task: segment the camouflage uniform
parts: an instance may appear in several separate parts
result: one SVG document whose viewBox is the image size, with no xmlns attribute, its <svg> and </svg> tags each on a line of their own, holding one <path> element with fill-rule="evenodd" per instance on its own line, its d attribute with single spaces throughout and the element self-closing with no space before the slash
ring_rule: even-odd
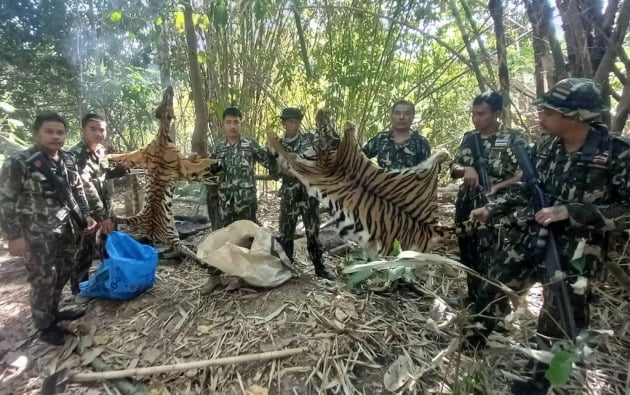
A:
<svg viewBox="0 0 630 395">
<path fill-rule="evenodd" d="M 283 172 L 281 175 L 282 183 L 280 190 L 281 204 L 279 220 L 280 240 L 289 258 L 293 261 L 295 229 L 300 214 L 304 223 L 307 240 L 307 247 L 310 258 L 316 268 L 323 267 L 322 246 L 319 238 L 320 216 L 318 200 L 309 196 L 305 187 L 293 176 Z M 310 159 L 314 157 L 313 144 L 314 134 L 301 132 L 291 138 L 283 137 L 279 141 L 287 151 L 306 157 Z M 272 169 L 271 174 L 275 173 L 278 170 Z"/>
<path fill-rule="evenodd" d="M 598 88 L 591 79 L 569 78 L 559 82 L 538 101 L 533 104 L 551 109 L 582 122 L 588 122 L 590 126 L 584 145 L 574 152 L 567 152 L 563 143 L 559 138 L 550 135 L 542 137 L 533 149 L 531 158 L 549 200 L 553 206 L 566 206 L 569 219 L 551 224 L 555 235 L 561 264 L 566 276 L 567 286 L 577 329 L 587 328 L 589 324 L 589 312 L 590 280 L 604 263 L 607 246 L 607 232 L 629 230 L 630 224 L 630 142 L 610 135 L 605 125 L 595 120 L 605 109 Z M 497 254 L 497 258 L 487 275 L 490 279 L 499 280 L 517 291 L 526 288 L 531 279 L 544 279 L 545 257 L 534 255 L 539 226 L 534 222 L 529 193 L 513 187 L 509 194 L 487 206 L 491 216 L 499 216 L 505 213 L 515 213 L 519 227 L 508 234 L 509 245 Z M 560 326 L 560 308 L 555 294 L 543 284 L 544 301 L 538 321 L 538 343 L 543 349 L 550 346 L 548 339 L 566 338 Z M 546 365 L 536 362 L 530 365 L 535 376 L 526 383 L 513 383 L 513 393 L 544 393 L 549 384 L 544 378 Z M 500 295 L 494 287 L 483 285 L 478 300 L 492 301 Z M 506 312 L 507 301 L 503 298 L 496 306 L 483 314 L 499 316 Z M 492 329 L 493 320 L 484 320 L 487 332 Z M 483 303 L 479 303 L 479 311 Z"/>
<path fill-rule="evenodd" d="M 74 228 L 67 207 L 59 202 L 54 195 L 54 188 L 41 173 L 28 164 L 27 160 L 39 150 L 35 146 L 18 153 L 6 161 L 0 173 L 0 224 L 10 240 L 24 238 L 27 246 L 25 263 L 31 288 L 30 298 L 32 315 L 35 326 L 40 330 L 48 328 L 55 323 L 62 290 L 72 273 L 74 259 L 75 241 Z M 61 150 L 59 163 L 48 159 L 53 172 L 66 179 L 81 210 L 84 215 L 89 213 L 88 205 L 73 155 Z"/>
<path fill-rule="evenodd" d="M 239 142 L 232 144 L 228 143 L 226 139 L 218 142 L 213 148 L 211 157 L 220 160 L 223 171 L 219 179 L 219 188 L 218 193 L 222 226 L 224 227 L 235 221 L 245 219 L 258 222 L 256 218 L 257 205 L 256 184 L 254 178 L 254 160 L 265 167 L 269 167 L 269 154 L 255 141 L 249 138 L 241 137 Z"/>
<path fill-rule="evenodd" d="M 127 174 L 127 168 L 121 165 L 111 168 L 107 159 L 104 146 L 100 145 L 93 152 L 83 139 L 69 151 L 76 157 L 76 162 L 82 181 L 87 200 L 96 220 L 101 221 L 114 216 L 112 198 L 106 184 L 107 179 L 122 177 Z M 79 292 L 78 283 L 87 280 L 90 267 L 96 251 L 98 257 L 102 257 L 104 253 L 103 249 L 105 236 L 101 240 L 97 240 L 97 234 L 79 234 L 78 248 L 76 254 L 76 268 L 73 274 L 71 282 L 72 290 L 75 294 Z"/>
<path fill-rule="evenodd" d="M 375 136 L 369 139 L 362 149 L 364 154 L 369 158 L 377 157 L 377 163 L 379 167 L 390 170 L 398 170 L 416 166 L 431 156 L 431 150 L 428 140 L 416 131 L 412 131 L 410 137 L 401 143 L 396 143 L 392 131 L 385 130 L 379 133 Z"/>
<path fill-rule="evenodd" d="M 451 164 L 465 167 L 474 167 L 475 163 L 472 146 L 476 142 L 472 139 L 480 139 L 481 154 L 488 164 L 486 169 L 491 185 L 497 184 L 513 177 L 517 170 L 518 165 L 510 147 L 517 142 L 523 142 L 523 134 L 519 131 L 500 127 L 495 133 L 486 137 L 474 131 L 466 132 Z M 458 233 L 458 239 L 460 251 L 460 259 L 462 263 L 480 273 L 484 273 L 485 266 L 482 261 L 486 262 L 488 255 L 492 256 L 495 250 L 500 248 L 499 234 L 489 226 L 484 229 L 468 229 Z M 474 189 L 462 184 L 459 189 L 455 206 L 455 222 L 458 229 L 464 229 L 463 223 L 468 220 L 470 213 L 473 209 L 481 207 L 487 202 L 481 194 L 482 190 L 478 187 Z M 469 303 L 474 301 L 478 290 L 481 284 L 477 277 L 468 274 L 467 278 Z M 505 194 L 506 188 L 497 192 L 497 197 Z M 482 191 L 486 194 L 491 191 Z"/>
</svg>

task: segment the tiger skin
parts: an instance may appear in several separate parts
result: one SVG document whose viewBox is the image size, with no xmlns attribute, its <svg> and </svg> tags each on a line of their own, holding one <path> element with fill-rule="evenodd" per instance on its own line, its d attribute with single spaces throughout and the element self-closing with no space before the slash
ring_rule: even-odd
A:
<svg viewBox="0 0 630 395">
<path fill-rule="evenodd" d="M 156 110 L 155 115 L 159 122 L 159 130 L 154 140 L 142 149 L 128 153 L 107 155 L 110 161 L 121 162 L 131 165 L 138 165 L 146 169 L 148 180 L 144 208 L 140 213 L 132 217 L 115 217 L 116 224 L 125 224 L 138 231 L 154 242 L 159 241 L 171 246 L 175 250 L 197 260 L 196 254 L 182 244 L 175 226 L 171 205 L 175 181 L 183 179 L 203 182 L 208 184 L 216 182 L 216 177 L 219 170 L 216 159 L 199 158 L 196 154 L 191 154 L 187 159 L 180 155 L 169 134 L 171 122 L 174 118 L 173 101 L 173 87 L 167 87 L 160 105 Z"/>
<path fill-rule="evenodd" d="M 424 252 L 438 239 L 445 236 L 447 230 L 438 223 L 437 186 L 440 164 L 450 158 L 446 150 L 441 150 L 419 165 L 402 171 L 390 171 L 377 167 L 362 153 L 356 137 L 355 125 L 350 122 L 345 122 L 343 139 L 339 142 L 329 113 L 320 110 L 316 116 L 318 141 L 314 143 L 316 160 L 309 160 L 286 152 L 273 132 L 268 134 L 268 142 L 280 165 L 293 174 L 306 186 L 310 194 L 331 210 L 338 233 L 345 240 L 354 240 L 372 257 L 379 255 L 389 255 L 393 252 L 394 241 L 398 240 L 402 249 Z"/>
</svg>

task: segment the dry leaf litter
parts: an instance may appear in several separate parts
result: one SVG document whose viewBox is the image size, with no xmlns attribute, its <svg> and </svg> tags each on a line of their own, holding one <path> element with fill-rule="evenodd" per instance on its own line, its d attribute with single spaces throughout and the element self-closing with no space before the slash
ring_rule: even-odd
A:
<svg viewBox="0 0 630 395">
<path fill-rule="evenodd" d="M 175 266 L 159 266 L 155 288 L 130 301 L 93 300 L 86 317 L 67 326 L 77 334 L 65 346 L 57 348 L 39 343 L 29 317 L 28 286 L 22 264 L 5 256 L 0 264 L 0 392 L 4 394 L 38 394 L 44 378 L 63 367 L 78 372 L 93 372 L 90 363 L 98 360 L 110 369 L 124 369 L 176 363 L 307 346 L 309 352 L 286 359 L 207 368 L 134 378 L 131 383 L 151 394 L 329 394 L 456 393 L 507 394 L 509 379 L 521 374 L 526 361 L 525 351 L 535 331 L 535 318 L 541 302 L 540 287 L 534 287 L 527 297 L 527 303 L 511 316 L 510 333 L 491 335 L 489 346 L 482 354 L 468 355 L 460 351 L 462 327 L 467 321 L 465 309 L 458 307 L 456 300 L 466 292 L 463 273 L 448 267 L 422 267 L 415 270 L 416 281 L 374 285 L 369 282 L 352 289 L 341 275 L 335 283 L 315 278 L 306 253 L 304 238 L 296 242 L 297 257 L 296 268 L 301 274 L 278 288 L 267 290 L 220 288 L 206 296 L 201 291 L 208 277 L 207 269 L 187 261 Z M 613 336 L 602 336 L 592 345 L 587 361 L 575 368 L 568 389 L 570 393 L 615 394 L 629 393 L 628 373 L 630 357 L 629 293 L 613 283 L 596 283 L 592 315 L 592 328 L 613 330 Z M 68 384 L 65 394 L 121 394 L 121 390 L 110 382 L 87 384 Z M 267 194 L 261 201 L 261 223 L 270 228 L 277 228 L 277 198 Z M 433 253 L 456 258 L 456 243 L 453 238 L 436 247 Z M 444 218 L 453 217 L 453 204 L 447 200 L 440 205 Z M 328 262 L 340 274 L 345 258 L 329 257 Z M 176 211 L 193 211 L 194 204 L 176 204 Z M 627 265 L 630 259 L 619 254 L 612 257 Z"/>
</svg>

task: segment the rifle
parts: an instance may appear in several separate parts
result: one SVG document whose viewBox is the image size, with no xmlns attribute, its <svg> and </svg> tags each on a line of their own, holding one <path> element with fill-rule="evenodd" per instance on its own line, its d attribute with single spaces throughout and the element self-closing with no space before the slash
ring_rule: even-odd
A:
<svg viewBox="0 0 630 395">
<path fill-rule="evenodd" d="M 546 227 L 540 226 L 535 249 L 537 256 L 544 257 L 545 265 L 545 282 L 557 296 L 560 304 L 560 323 L 567 336 L 573 341 L 577 335 L 577 330 L 569 296 L 567 285 L 563 278 L 558 278 L 557 273 L 563 271 L 557 247 L 557 243 L 553 230 L 553 226 Z M 533 203 L 534 213 L 546 207 L 550 207 L 550 203 L 546 196 L 533 164 L 531 162 L 524 143 L 520 142 L 513 145 L 512 150 L 523 173 L 522 181 L 531 192 L 533 197 Z"/>
<path fill-rule="evenodd" d="M 72 195 L 72 193 L 66 179 L 53 173 L 48 161 L 39 150 L 38 152 L 27 159 L 27 163 L 40 173 L 50 182 L 54 189 L 54 195 L 61 205 L 65 206 L 69 209 L 71 217 L 81 229 L 85 229 L 87 225 L 81 213 L 81 211 L 76 201 Z"/>
<path fill-rule="evenodd" d="M 478 174 L 481 192 L 480 195 L 482 198 L 482 204 L 487 204 L 490 200 L 487 195 L 491 190 L 491 184 L 487 169 L 488 164 L 487 159 L 482 155 L 481 140 L 479 133 L 472 133 L 468 138 L 473 140 L 471 146 L 472 156 L 473 154 L 474 167 Z"/>
</svg>

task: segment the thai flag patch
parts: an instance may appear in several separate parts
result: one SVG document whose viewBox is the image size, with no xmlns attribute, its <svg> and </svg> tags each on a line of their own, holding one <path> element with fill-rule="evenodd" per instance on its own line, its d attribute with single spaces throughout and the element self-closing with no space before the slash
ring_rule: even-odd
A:
<svg viewBox="0 0 630 395">
<path fill-rule="evenodd" d="M 509 142 L 508 139 L 496 139 L 495 143 L 494 144 L 495 147 L 507 147 Z"/>
<path fill-rule="evenodd" d="M 593 162 L 596 163 L 604 163 L 604 164 L 608 162 L 609 154 L 609 152 L 607 151 L 603 151 L 603 152 L 593 157 Z"/>
</svg>

